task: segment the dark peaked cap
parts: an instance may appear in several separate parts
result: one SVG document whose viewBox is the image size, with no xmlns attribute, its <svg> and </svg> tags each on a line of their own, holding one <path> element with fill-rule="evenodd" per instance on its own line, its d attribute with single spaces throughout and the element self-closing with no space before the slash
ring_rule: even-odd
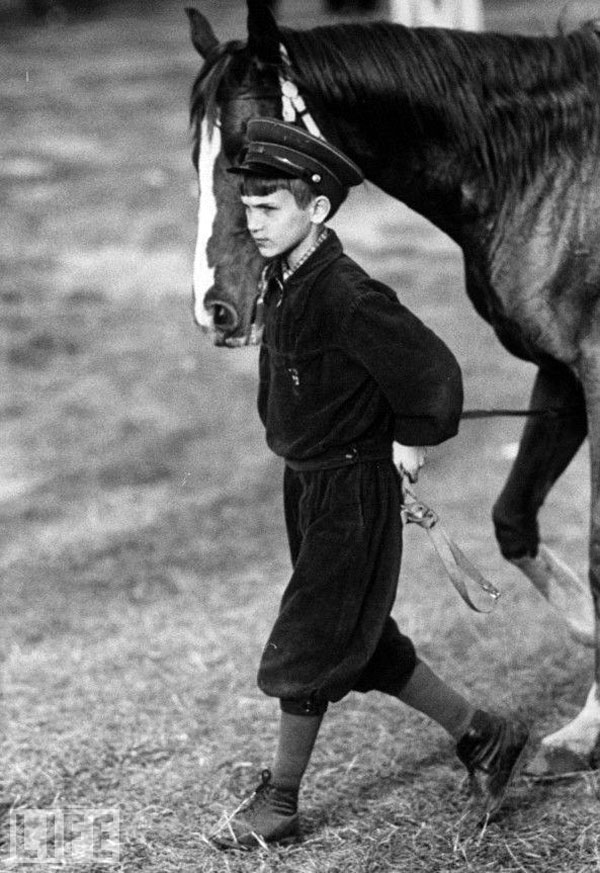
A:
<svg viewBox="0 0 600 873">
<path fill-rule="evenodd" d="M 228 172 L 272 177 L 287 177 L 304 179 L 317 193 L 327 195 L 334 205 L 342 201 L 348 188 L 360 184 L 365 177 L 358 166 L 339 150 L 324 140 L 316 137 L 299 127 L 275 119 L 257 118 L 249 120 L 247 128 L 248 147 L 240 164 L 230 168 Z"/>
</svg>

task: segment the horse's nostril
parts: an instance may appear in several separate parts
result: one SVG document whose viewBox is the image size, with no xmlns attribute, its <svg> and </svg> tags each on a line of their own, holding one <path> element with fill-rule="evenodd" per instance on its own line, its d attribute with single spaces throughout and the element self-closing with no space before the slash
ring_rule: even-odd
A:
<svg viewBox="0 0 600 873">
<path fill-rule="evenodd" d="M 223 306 L 217 305 L 213 307 L 213 318 L 215 326 L 220 327 L 225 326 L 230 319 L 230 315 L 228 311 Z"/>
<path fill-rule="evenodd" d="M 239 318 L 235 309 L 229 304 L 222 302 L 213 302 L 211 305 L 213 324 L 216 330 L 226 333 L 230 333 L 235 330 L 239 323 Z"/>
</svg>

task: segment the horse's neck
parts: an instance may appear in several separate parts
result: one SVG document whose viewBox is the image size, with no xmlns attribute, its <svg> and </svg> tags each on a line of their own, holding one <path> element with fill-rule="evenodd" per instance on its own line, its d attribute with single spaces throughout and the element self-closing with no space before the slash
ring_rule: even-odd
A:
<svg viewBox="0 0 600 873">
<path fill-rule="evenodd" d="M 422 35 L 423 53 L 412 53 L 407 28 L 390 30 L 378 29 L 375 39 L 364 31 L 365 47 L 358 45 L 359 33 L 352 32 L 355 53 L 363 59 L 367 50 L 385 47 L 379 65 L 358 64 L 356 73 L 343 63 L 337 73 L 337 58 L 330 53 L 322 63 L 332 66 L 327 75 L 336 86 L 312 78 L 306 81 L 307 104 L 313 108 L 324 132 L 361 166 L 369 180 L 428 219 L 462 245 L 469 238 L 485 243 L 489 236 L 486 228 L 495 224 L 498 213 L 530 183 L 531 167 L 541 167 L 550 158 L 558 161 L 560 154 L 554 145 L 549 150 L 544 142 L 558 143 L 564 135 L 568 145 L 574 123 L 582 126 L 582 137 L 590 112 L 578 106 L 583 85 L 577 78 L 571 94 L 567 84 L 558 88 L 546 70 L 553 56 L 545 43 L 514 46 L 527 77 L 528 88 L 516 94 L 514 107 L 506 109 L 517 89 L 514 72 L 505 81 L 496 43 L 478 43 L 474 62 L 465 66 L 465 75 L 490 75 L 487 99 L 472 97 L 459 76 L 448 83 L 441 70 L 436 70 L 436 54 L 431 55 L 433 73 L 420 79 L 417 71 L 410 77 L 411 65 L 435 50 L 437 43 L 427 44 L 432 35 Z M 496 58 L 495 64 L 482 62 L 485 46 Z M 538 80 L 547 98 L 540 103 L 534 84 Z M 523 123 L 512 129 L 508 121 L 514 116 Z M 546 58 L 533 66 L 531 58 L 541 54 Z M 499 106 L 495 112 L 493 97 L 498 91 Z M 554 117 L 548 103 L 558 106 Z M 455 67 L 461 61 L 454 52 Z M 576 103 L 571 119 L 569 107 Z M 389 58 L 399 58 L 397 66 Z"/>
<path fill-rule="evenodd" d="M 443 150 L 436 146 L 435 151 L 425 142 L 418 151 L 404 151 L 401 146 L 396 149 L 392 143 L 380 141 L 375 130 L 370 127 L 364 130 L 356 129 L 353 134 L 347 131 L 337 136 L 345 145 L 346 153 L 364 169 L 367 179 L 387 194 L 402 202 L 434 224 L 461 246 L 474 238 L 482 242 L 487 235 L 485 229 L 489 219 L 490 194 L 484 182 L 465 181 L 461 159 L 450 148 Z M 489 214 L 487 219 L 480 217 Z"/>
</svg>

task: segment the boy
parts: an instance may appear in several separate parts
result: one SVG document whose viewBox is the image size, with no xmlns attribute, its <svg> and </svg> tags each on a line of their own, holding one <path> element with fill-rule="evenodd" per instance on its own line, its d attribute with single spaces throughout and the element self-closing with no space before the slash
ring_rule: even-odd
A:
<svg viewBox="0 0 600 873">
<path fill-rule="evenodd" d="M 482 771 L 486 814 L 497 811 L 529 737 L 524 725 L 476 709 L 419 660 L 412 645 L 391 616 L 401 560 L 401 479 L 392 459 L 392 443 L 397 443 L 399 471 L 415 482 L 427 447 L 456 435 L 462 404 L 462 385 L 459 367 L 446 345 L 400 304 L 392 290 L 373 280 L 343 252 L 336 234 L 324 225 L 344 201 L 349 188 L 364 179 L 359 168 L 338 150 L 298 128 L 274 119 L 254 119 L 248 123 L 248 146 L 241 163 L 229 170 L 241 175 L 241 191 L 249 231 L 268 264 L 263 277 L 264 331 L 260 353 L 258 406 L 269 447 L 285 460 L 284 505 L 293 572 L 259 666 L 258 687 L 280 700 L 281 716 L 278 747 L 273 769 L 264 771 L 261 785 L 214 838 L 220 846 L 252 846 L 261 841 L 284 842 L 298 835 L 298 792 L 325 710 L 352 691 L 380 690 L 435 719 L 457 742 L 457 754 L 472 776 Z"/>
</svg>

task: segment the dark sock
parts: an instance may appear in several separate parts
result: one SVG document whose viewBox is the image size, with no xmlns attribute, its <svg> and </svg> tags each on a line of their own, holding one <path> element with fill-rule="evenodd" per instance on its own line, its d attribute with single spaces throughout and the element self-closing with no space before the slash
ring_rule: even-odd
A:
<svg viewBox="0 0 600 873">
<path fill-rule="evenodd" d="M 322 716 L 309 716 L 292 714 L 282 711 L 281 715 L 278 747 L 272 771 L 272 783 L 278 787 L 291 790 L 298 790 L 303 776 L 309 762 L 322 720 Z"/>
<path fill-rule="evenodd" d="M 464 697 L 451 688 L 432 672 L 427 665 L 419 661 L 410 679 L 400 692 L 396 695 L 399 700 L 433 719 L 458 741 L 465 733 L 471 722 L 475 709 Z"/>
</svg>

